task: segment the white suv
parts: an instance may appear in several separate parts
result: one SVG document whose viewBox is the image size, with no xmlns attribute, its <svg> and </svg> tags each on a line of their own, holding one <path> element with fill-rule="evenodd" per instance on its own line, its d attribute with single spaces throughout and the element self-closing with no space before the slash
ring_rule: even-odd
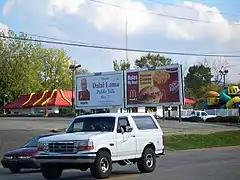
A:
<svg viewBox="0 0 240 180">
<path fill-rule="evenodd" d="M 68 128 L 65 134 L 58 135 L 40 139 L 38 145 L 39 154 L 36 158 L 39 163 L 41 164 L 42 174 L 46 179 L 56 179 L 60 177 L 64 169 L 78 169 L 85 171 L 90 168 L 92 176 L 98 179 L 108 178 L 111 174 L 112 170 L 112 163 L 117 163 L 123 166 L 137 163 L 138 169 L 143 173 L 148 173 L 154 171 L 156 164 L 156 158 L 160 157 L 160 155 L 164 155 L 164 138 L 163 133 L 157 121 L 153 115 L 144 113 L 106 113 L 102 114 L 98 114 L 79 116 L 74 119 Z"/>
</svg>

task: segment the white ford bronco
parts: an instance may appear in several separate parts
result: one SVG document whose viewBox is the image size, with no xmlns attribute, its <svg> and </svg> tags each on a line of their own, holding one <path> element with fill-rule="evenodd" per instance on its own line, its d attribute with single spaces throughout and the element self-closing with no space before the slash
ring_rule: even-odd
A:
<svg viewBox="0 0 240 180">
<path fill-rule="evenodd" d="M 83 171 L 90 169 L 92 176 L 97 179 L 102 179 L 107 178 L 111 175 L 112 169 L 112 163 L 117 163 L 122 166 L 136 164 L 141 173 L 149 173 L 155 170 L 156 163 L 156 158 L 157 158 L 164 154 L 164 137 L 161 128 L 153 115 L 145 113 L 106 113 L 102 114 L 96 114 L 80 116 L 75 118 L 67 129 L 66 133 L 39 139 L 38 146 L 39 154 L 36 158 L 41 165 L 42 175 L 47 179 L 57 179 L 61 176 L 64 169 L 79 169 Z"/>
</svg>

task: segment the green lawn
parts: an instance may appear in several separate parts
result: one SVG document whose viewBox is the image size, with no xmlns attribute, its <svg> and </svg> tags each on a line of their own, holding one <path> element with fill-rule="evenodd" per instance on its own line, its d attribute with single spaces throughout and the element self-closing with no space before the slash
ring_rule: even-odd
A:
<svg viewBox="0 0 240 180">
<path fill-rule="evenodd" d="M 236 146 L 240 145 L 240 131 L 226 131 L 224 132 L 217 132 L 209 134 L 190 134 L 170 135 L 166 135 L 165 138 L 165 143 L 166 149 L 173 150 L 179 150 L 194 149 L 207 148 L 225 146 Z"/>
</svg>

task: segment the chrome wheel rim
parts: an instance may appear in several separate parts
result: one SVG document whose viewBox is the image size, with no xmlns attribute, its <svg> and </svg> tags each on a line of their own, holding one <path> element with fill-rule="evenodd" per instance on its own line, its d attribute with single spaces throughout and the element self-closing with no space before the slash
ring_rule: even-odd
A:
<svg viewBox="0 0 240 180">
<path fill-rule="evenodd" d="M 146 159 L 146 163 L 147 167 L 151 168 L 152 167 L 154 163 L 153 156 L 151 154 L 147 154 Z"/>
<path fill-rule="evenodd" d="M 100 161 L 100 167 L 102 172 L 105 173 L 108 171 L 109 167 L 109 163 L 107 159 L 108 158 L 103 157 Z"/>
</svg>

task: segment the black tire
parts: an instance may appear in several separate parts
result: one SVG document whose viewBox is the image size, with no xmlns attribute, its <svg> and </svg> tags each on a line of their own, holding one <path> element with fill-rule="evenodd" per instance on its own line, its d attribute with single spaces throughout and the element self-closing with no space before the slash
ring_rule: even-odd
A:
<svg viewBox="0 0 240 180">
<path fill-rule="evenodd" d="M 154 150 L 151 148 L 149 148 L 147 147 L 142 154 L 142 156 L 137 163 L 137 166 L 140 172 L 143 173 L 149 173 L 153 172 L 156 166 L 156 156 Z"/>
<path fill-rule="evenodd" d="M 16 167 L 11 167 L 10 166 L 9 171 L 14 174 L 19 173 L 20 173 L 21 169 L 22 168 Z"/>
<path fill-rule="evenodd" d="M 87 171 L 89 167 L 85 166 L 78 168 L 82 171 Z"/>
<path fill-rule="evenodd" d="M 97 155 L 94 165 L 93 163 L 90 168 L 92 176 L 97 179 L 105 179 L 109 177 L 111 175 L 112 171 L 112 163 L 111 156 L 108 152 L 104 151 L 100 151 Z M 105 169 L 102 168 L 105 166 Z"/>
<path fill-rule="evenodd" d="M 61 177 L 63 169 L 56 165 L 41 165 L 41 171 L 44 178 L 48 180 L 52 180 L 57 179 Z"/>
</svg>

